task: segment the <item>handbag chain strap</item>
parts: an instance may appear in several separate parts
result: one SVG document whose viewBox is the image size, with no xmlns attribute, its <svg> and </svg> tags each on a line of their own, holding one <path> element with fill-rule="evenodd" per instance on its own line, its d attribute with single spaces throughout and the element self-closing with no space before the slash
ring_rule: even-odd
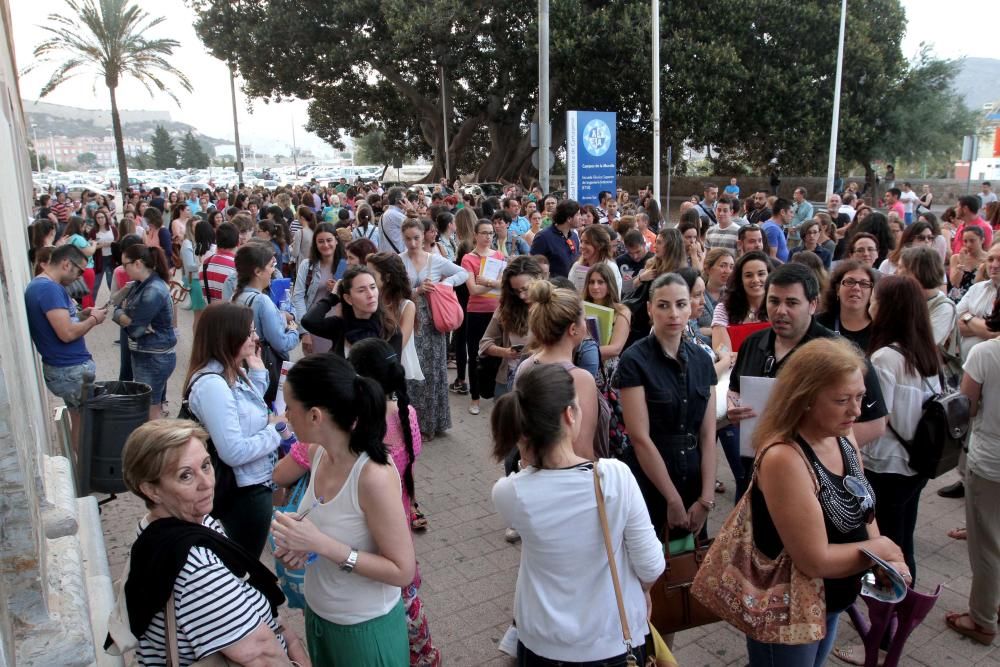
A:
<svg viewBox="0 0 1000 667">
<path fill-rule="evenodd" d="M 615 559 L 611 542 L 604 497 L 599 477 L 597 461 L 594 462 L 593 475 L 597 506 L 615 594 L 623 636 L 623 642 L 626 647 L 626 665 L 638 665 L 632 649 L 632 639 L 628 623 Z"/>
</svg>

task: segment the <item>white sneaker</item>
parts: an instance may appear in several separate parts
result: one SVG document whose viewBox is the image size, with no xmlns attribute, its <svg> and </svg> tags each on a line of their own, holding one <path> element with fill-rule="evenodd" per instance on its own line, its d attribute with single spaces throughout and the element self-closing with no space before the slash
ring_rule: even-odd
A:
<svg viewBox="0 0 1000 667">
<path fill-rule="evenodd" d="M 505 540 L 512 544 L 519 542 L 521 538 L 519 534 L 514 528 L 508 527 L 505 531 Z"/>
<path fill-rule="evenodd" d="M 498 644 L 498 650 L 503 653 L 515 658 L 517 657 L 518 633 L 517 629 L 514 625 L 510 625 Z"/>
</svg>

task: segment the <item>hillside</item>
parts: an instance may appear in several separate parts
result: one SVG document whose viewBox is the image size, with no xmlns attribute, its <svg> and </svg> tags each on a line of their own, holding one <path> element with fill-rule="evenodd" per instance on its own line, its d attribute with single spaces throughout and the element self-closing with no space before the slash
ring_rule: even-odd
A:
<svg viewBox="0 0 1000 667">
<path fill-rule="evenodd" d="M 106 137 L 111 131 L 111 119 L 110 112 L 106 110 L 90 110 L 23 99 L 23 103 L 27 123 L 37 125 L 36 130 L 39 136 L 47 136 L 50 132 L 54 135 L 74 138 L 81 137 Z M 122 110 L 121 115 L 124 135 L 128 137 L 139 137 L 150 139 L 157 126 L 161 125 L 175 138 L 181 137 L 189 131 L 206 147 L 213 147 L 217 145 L 231 143 L 231 140 L 220 139 L 203 135 L 194 127 L 187 124 L 171 120 L 168 111 L 132 111 Z"/>
<path fill-rule="evenodd" d="M 964 99 L 969 107 L 976 110 L 980 110 L 984 104 L 1000 101 L 1000 59 L 972 58 L 965 58 L 962 63 L 955 81 L 955 89 Z"/>
</svg>

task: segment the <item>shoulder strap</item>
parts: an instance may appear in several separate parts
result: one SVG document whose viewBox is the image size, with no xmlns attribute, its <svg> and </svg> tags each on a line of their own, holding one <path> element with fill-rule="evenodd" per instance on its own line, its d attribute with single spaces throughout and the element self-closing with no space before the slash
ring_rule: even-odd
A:
<svg viewBox="0 0 1000 667">
<path fill-rule="evenodd" d="M 380 217 L 379 223 L 380 239 L 384 237 L 389 244 L 396 253 L 400 252 L 390 237 L 385 234 L 384 230 L 384 226 L 383 221 Z"/>
<path fill-rule="evenodd" d="M 632 639 L 627 619 L 616 563 L 610 538 L 610 534 L 606 512 L 605 502 L 598 471 L 598 462 L 594 461 L 593 478 L 598 512 L 613 583 L 623 637 L 628 654 L 632 655 Z"/>
<path fill-rule="evenodd" d="M 165 606 L 165 619 L 166 631 L 165 644 L 167 663 L 167 667 L 179 667 L 179 662 L 177 640 L 176 615 L 175 602 L 173 594 L 172 592 Z"/>
<path fill-rule="evenodd" d="M 810 473 L 817 495 L 820 490 L 819 482 L 814 468 L 811 462 L 798 443 L 792 442 L 773 442 L 763 447 L 755 458 L 750 486 L 756 482 L 759 469 L 763 457 L 772 447 L 780 445 L 786 445 L 792 448 L 801 457 Z"/>
<path fill-rule="evenodd" d="M 184 401 L 188 401 L 191 392 L 196 382 L 207 376 L 212 375 L 216 375 L 221 377 L 225 380 L 225 376 L 223 373 L 215 372 L 205 372 L 193 378 L 189 385 L 186 387 L 182 397 Z"/>
</svg>

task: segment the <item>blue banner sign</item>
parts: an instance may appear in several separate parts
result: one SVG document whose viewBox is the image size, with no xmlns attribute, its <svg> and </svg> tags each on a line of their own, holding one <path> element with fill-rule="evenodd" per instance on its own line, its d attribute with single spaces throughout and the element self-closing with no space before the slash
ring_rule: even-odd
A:
<svg viewBox="0 0 1000 667">
<path fill-rule="evenodd" d="M 598 196 L 601 191 L 608 191 L 614 196 L 616 192 L 616 114 L 612 112 L 567 111 L 567 164 L 568 197 L 582 204 L 598 205 Z"/>
</svg>

